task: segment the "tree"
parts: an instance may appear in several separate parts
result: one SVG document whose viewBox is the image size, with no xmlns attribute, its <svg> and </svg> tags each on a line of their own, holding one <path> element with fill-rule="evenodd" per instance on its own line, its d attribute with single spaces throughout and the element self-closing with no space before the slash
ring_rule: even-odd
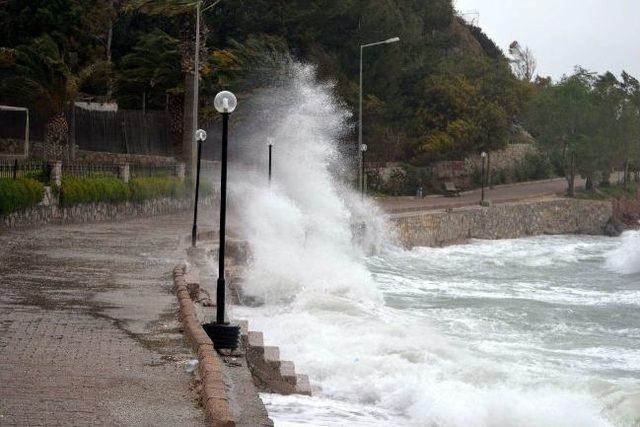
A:
<svg viewBox="0 0 640 427">
<path fill-rule="evenodd" d="M 182 71 L 180 67 L 180 58 L 179 41 L 161 30 L 157 29 L 150 33 L 140 36 L 132 52 L 122 57 L 119 63 L 119 85 L 121 90 L 127 90 L 132 86 L 137 88 L 136 92 L 147 91 L 174 92 L 178 90 L 181 83 Z"/>
<path fill-rule="evenodd" d="M 629 185 L 630 181 L 630 165 L 633 160 L 635 163 L 636 175 L 640 169 L 640 82 L 634 77 L 623 71 L 622 76 L 621 88 L 625 95 L 625 107 L 622 113 L 623 132 L 627 149 L 625 161 L 624 176 L 625 185 Z"/>
<path fill-rule="evenodd" d="M 547 84 L 539 87 L 525 115 L 525 122 L 542 146 L 557 157 L 561 152 L 562 166 L 569 181 L 569 194 L 573 194 L 573 172 L 568 170 L 569 158 L 575 159 L 576 169 L 587 179 L 586 190 L 593 191 L 596 187 L 596 176 L 601 175 L 600 185 L 608 185 L 611 171 L 622 166 L 625 172 L 625 179 L 628 183 L 631 159 L 638 155 L 640 136 L 640 110 L 638 102 L 640 85 L 634 78 L 623 72 L 622 82 L 609 72 L 598 76 L 579 67 L 573 75 L 562 79 L 558 84 Z"/>
<path fill-rule="evenodd" d="M 358 98 L 359 45 L 398 35 L 402 43 L 368 51 L 365 57 L 365 133 L 372 160 L 410 160 L 419 165 L 425 165 L 439 158 L 458 158 L 484 147 L 500 147 L 505 143 L 527 96 L 527 85 L 516 79 L 504 54 L 479 28 L 472 28 L 456 16 L 451 0 L 391 0 L 383 2 L 376 0 L 203 0 L 201 63 L 202 99 L 207 99 L 224 86 L 231 86 L 247 95 L 279 72 L 277 59 L 291 57 L 317 66 L 319 78 L 335 82 L 337 94 L 355 110 Z M 46 33 L 55 41 L 77 85 L 76 97 L 110 99 L 112 92 L 122 106 L 136 105 L 132 101 L 147 92 L 156 108 L 166 93 L 174 94 L 167 101 L 173 122 L 187 123 L 182 134 L 190 142 L 191 107 L 193 94 L 194 20 L 196 0 L 10 0 L 5 10 L 0 10 L 0 44 L 12 50 Z M 175 59 L 176 42 L 154 40 L 157 30 L 176 41 L 183 82 L 166 84 L 178 69 L 168 64 Z M 449 95 L 434 107 L 429 105 L 422 96 L 438 96 L 438 92 Z M 473 96 L 447 87 L 462 81 L 468 85 Z M 144 53 L 152 50 L 160 65 L 156 71 Z M 440 149 L 424 148 L 437 146 L 438 135 L 447 135 Z M 459 108 L 458 96 L 468 99 L 469 105 Z M 432 82 L 433 87 L 423 86 L 424 81 Z M 204 107 L 201 114 L 209 114 Z"/>
<path fill-rule="evenodd" d="M 52 37 L 47 34 L 34 39 L 28 45 L 21 45 L 13 49 L 3 48 L 0 52 L 0 100 L 5 103 L 17 104 L 23 106 L 33 106 L 42 112 L 49 114 L 58 114 L 62 112 L 67 102 L 76 96 L 78 89 L 78 82 L 67 63 L 61 50 Z"/>
<path fill-rule="evenodd" d="M 567 195 L 574 196 L 575 168 L 577 160 L 584 164 L 590 163 L 585 156 L 589 154 L 587 147 L 592 146 L 593 138 L 594 99 L 591 92 L 595 79 L 592 73 L 578 68 L 573 76 L 563 78 L 560 83 L 542 88 L 532 98 L 523 117 L 523 122 L 527 128 L 563 171 L 568 183 Z M 592 168 L 586 167 L 585 173 Z"/>
<path fill-rule="evenodd" d="M 513 41 L 509 47 L 510 62 L 514 72 L 519 79 L 529 82 L 534 80 L 537 64 L 533 52 L 529 47 L 522 47 L 517 41 Z"/>
</svg>

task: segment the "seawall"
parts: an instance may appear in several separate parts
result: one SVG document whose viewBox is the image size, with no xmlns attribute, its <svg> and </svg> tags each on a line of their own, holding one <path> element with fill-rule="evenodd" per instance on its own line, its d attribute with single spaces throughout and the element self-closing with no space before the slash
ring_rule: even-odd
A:
<svg viewBox="0 0 640 427">
<path fill-rule="evenodd" d="M 586 200 L 551 198 L 541 200 L 502 204 L 488 207 L 474 206 L 444 210 L 409 212 L 389 215 L 390 222 L 395 225 L 400 243 L 407 248 L 418 246 L 442 246 L 464 242 L 469 239 L 505 239 L 547 234 L 579 234 L 602 235 L 613 214 L 612 202 Z"/>
</svg>

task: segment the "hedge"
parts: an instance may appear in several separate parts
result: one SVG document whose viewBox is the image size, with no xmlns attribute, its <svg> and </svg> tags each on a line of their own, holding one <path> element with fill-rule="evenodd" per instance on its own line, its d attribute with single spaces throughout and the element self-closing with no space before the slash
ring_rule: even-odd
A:
<svg viewBox="0 0 640 427">
<path fill-rule="evenodd" d="M 168 177 L 157 177 L 135 178 L 130 181 L 130 197 L 132 201 L 141 201 L 163 197 L 181 198 L 187 196 L 186 185 L 183 181 L 176 178 L 167 176 Z"/>
<path fill-rule="evenodd" d="M 120 203 L 129 201 L 140 202 L 147 200 L 164 197 L 182 198 L 188 195 L 185 183 L 178 178 L 166 176 L 162 177 L 133 178 L 128 184 L 119 179 L 110 177 L 96 177 L 84 178 L 62 177 L 62 187 L 60 191 L 62 204 L 68 206 L 76 204 L 101 202 L 112 203 Z"/>
<path fill-rule="evenodd" d="M 69 177 L 64 177 L 62 180 L 62 187 L 60 191 L 61 203 L 66 206 L 83 203 L 106 202 L 115 203 L 128 201 L 130 191 L 128 185 L 118 178 L 104 177 L 79 178 Z"/>
<path fill-rule="evenodd" d="M 36 180 L 28 178 L 22 178 L 17 180 L 7 179 L 0 179 L 0 215 L 6 215 L 16 211 L 23 210 L 36 205 L 41 202 L 44 194 L 44 185 Z"/>
</svg>

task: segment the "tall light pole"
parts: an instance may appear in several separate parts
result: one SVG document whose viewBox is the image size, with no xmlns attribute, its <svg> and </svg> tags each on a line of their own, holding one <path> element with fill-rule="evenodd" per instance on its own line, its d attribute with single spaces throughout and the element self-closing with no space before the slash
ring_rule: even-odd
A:
<svg viewBox="0 0 640 427">
<path fill-rule="evenodd" d="M 268 175 L 269 183 L 271 183 L 272 177 L 272 163 L 273 143 L 273 138 L 269 138 L 268 143 Z"/>
<path fill-rule="evenodd" d="M 200 175 L 201 167 L 202 145 L 206 139 L 207 135 L 205 131 L 200 129 L 195 132 L 195 137 L 198 142 L 197 151 L 197 158 L 195 190 L 194 213 L 192 232 L 192 247 L 196 247 L 197 237 L 197 230 L 198 208 L 199 197 Z"/>
<path fill-rule="evenodd" d="M 217 281 L 216 304 L 216 322 L 212 324 L 203 325 L 203 327 L 212 340 L 216 349 L 233 349 L 237 348 L 240 331 L 239 326 L 230 324 L 225 321 L 225 295 L 226 291 L 225 274 L 226 214 L 227 174 L 228 123 L 230 114 L 234 111 L 237 106 L 237 99 L 233 93 L 226 91 L 222 91 L 216 95 L 214 102 L 214 106 L 218 112 L 222 114 L 222 144 L 221 167 L 221 182 L 220 203 L 219 248 L 218 256 L 219 266 L 219 276 Z"/>
<path fill-rule="evenodd" d="M 368 148 L 366 144 L 361 144 L 360 146 L 360 150 L 362 158 L 361 171 L 361 180 L 362 178 L 361 187 L 361 199 L 364 200 L 365 193 L 366 189 L 365 187 L 366 181 L 365 166 L 365 162 L 364 160 L 366 152 Z"/>
<path fill-rule="evenodd" d="M 485 204 L 485 160 L 487 157 L 487 153 L 483 151 L 481 154 L 481 159 L 482 163 L 481 168 L 481 200 L 480 204 L 483 205 Z"/>
<path fill-rule="evenodd" d="M 363 164 L 362 146 L 363 142 L 363 57 L 364 49 L 375 46 L 386 44 L 396 43 L 400 41 L 399 36 L 382 41 L 363 45 L 360 46 L 359 89 L 359 123 L 358 146 L 358 171 L 359 177 L 358 181 L 362 192 L 363 188 L 362 166 Z"/>
<path fill-rule="evenodd" d="M 194 58 L 194 71 L 193 92 L 192 115 L 192 129 L 194 133 L 194 139 L 192 143 L 193 144 L 197 144 L 197 140 L 195 137 L 195 130 L 198 129 L 198 118 L 199 96 L 199 84 L 200 42 L 201 2 L 203 1 L 199 0 L 196 3 L 196 28 L 195 35 Z M 189 152 L 190 157 L 189 162 L 191 174 L 190 176 L 193 177 L 194 173 L 193 167 L 194 163 L 194 154 L 193 145 Z"/>
</svg>

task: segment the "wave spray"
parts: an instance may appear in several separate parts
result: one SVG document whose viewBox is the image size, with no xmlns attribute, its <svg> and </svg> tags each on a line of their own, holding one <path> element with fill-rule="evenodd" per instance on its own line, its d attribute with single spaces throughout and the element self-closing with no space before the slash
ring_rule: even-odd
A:
<svg viewBox="0 0 640 427">
<path fill-rule="evenodd" d="M 263 395 L 271 415 L 279 425 L 370 425 L 497 426 L 610 426 L 603 414 L 603 404 L 586 390 L 562 379 L 560 385 L 543 380 L 526 351 L 513 345 L 502 358 L 491 353 L 493 343 L 477 337 L 491 336 L 490 321 L 483 318 L 494 311 L 462 306 L 455 297 L 442 300 L 448 288 L 457 289 L 450 276 L 460 265 L 439 267 L 425 262 L 422 271 L 413 267 L 421 252 L 405 252 L 385 243 L 393 241 L 376 206 L 350 189 L 350 172 L 356 168 L 346 161 L 340 142 L 348 134 L 351 114 L 333 94 L 333 86 L 316 81 L 312 67 L 289 63 L 286 77 L 273 88 L 253 94 L 247 107 L 252 119 L 234 125 L 234 141 L 238 141 L 231 179 L 232 201 L 243 237 L 249 241 L 252 255 L 243 283 L 243 292 L 261 302 L 257 307 L 234 306 L 235 317 L 248 319 L 253 329 L 264 331 L 267 344 L 280 346 L 283 359 L 294 360 L 300 372 L 310 375 L 315 397 Z M 267 148 L 270 137 L 274 142 L 273 182 L 267 180 Z M 354 225 L 366 223 L 365 246 L 354 243 Z M 427 256 L 446 259 L 448 252 L 434 249 Z M 437 332 L 448 326 L 457 332 L 446 337 Z M 477 278 L 468 285 L 481 289 L 484 284 Z M 510 356 L 519 352 L 526 355 L 512 363 Z M 505 315 L 517 315 L 517 310 L 506 307 Z M 514 332 L 506 346 L 521 338 Z M 377 256 L 367 256 L 373 246 L 379 251 Z M 521 346 L 527 347 L 526 335 Z"/>
</svg>

